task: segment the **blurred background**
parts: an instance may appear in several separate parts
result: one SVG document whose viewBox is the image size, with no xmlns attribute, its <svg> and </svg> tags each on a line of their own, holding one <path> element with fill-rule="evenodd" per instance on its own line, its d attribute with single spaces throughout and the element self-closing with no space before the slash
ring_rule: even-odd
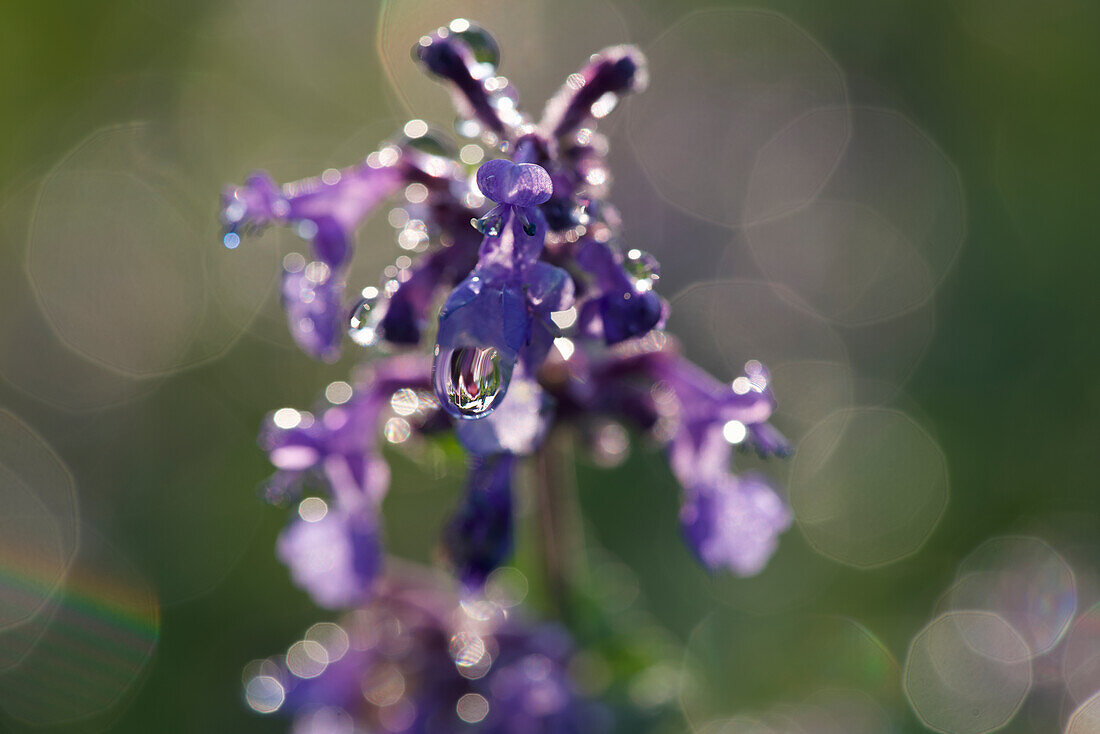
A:
<svg viewBox="0 0 1100 734">
<path fill-rule="evenodd" d="M 625 240 L 662 260 L 660 290 L 673 304 L 670 326 L 691 357 L 725 380 L 752 357 L 773 367 L 780 428 L 799 444 L 794 459 L 763 467 L 784 485 L 797 520 L 767 570 L 750 580 L 704 574 L 682 546 L 677 529 L 678 488 L 662 457 L 640 439 L 627 452 L 614 426 L 591 446 L 578 445 L 576 479 L 597 602 L 653 659 L 622 682 L 637 708 L 659 710 L 663 732 L 1004 732 L 1100 732 L 1100 498 L 1096 479 L 1100 394 L 1096 365 L 1100 92 L 1100 6 L 1083 0 L 874 0 L 729 3 L 676 0 L 433 1 L 141 0 L 42 3 L 7 0 L 0 24 L 0 650 L 0 731 L 279 731 L 288 724 L 250 712 L 241 694 L 241 666 L 284 648 L 324 615 L 293 587 L 272 549 L 286 512 L 263 504 L 256 489 L 270 470 L 254 439 L 265 412 L 308 403 L 355 361 L 317 365 L 293 348 L 276 297 L 279 263 L 301 240 L 277 230 L 223 249 L 215 214 L 220 188 L 259 167 L 286 181 L 358 161 L 413 116 L 452 130 L 445 90 L 420 77 L 407 52 L 419 36 L 456 16 L 482 23 L 498 37 L 506 73 L 532 113 L 595 49 L 629 40 L 649 56 L 651 88 L 608 118 L 615 202 L 623 212 Z M 385 522 L 391 552 L 428 563 L 463 474 L 433 446 L 393 446 Z M 362 228 L 351 284 L 370 285 L 401 252 L 384 215 Z M 619 670 L 592 654 L 585 683 L 598 693 Z"/>
</svg>

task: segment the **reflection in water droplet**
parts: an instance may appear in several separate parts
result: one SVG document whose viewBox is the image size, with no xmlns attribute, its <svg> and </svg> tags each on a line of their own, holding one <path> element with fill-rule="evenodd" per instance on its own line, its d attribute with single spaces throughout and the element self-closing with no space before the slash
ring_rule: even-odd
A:
<svg viewBox="0 0 1100 734">
<path fill-rule="evenodd" d="M 442 352 L 437 356 L 434 368 L 437 391 L 447 401 L 449 412 L 465 418 L 478 418 L 486 416 L 494 409 L 507 388 L 507 380 L 502 369 L 500 354 L 496 348 L 470 346 Z"/>
</svg>

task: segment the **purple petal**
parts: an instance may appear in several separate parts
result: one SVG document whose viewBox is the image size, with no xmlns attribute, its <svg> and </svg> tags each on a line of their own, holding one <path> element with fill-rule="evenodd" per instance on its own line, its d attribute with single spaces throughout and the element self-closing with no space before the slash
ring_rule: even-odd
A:
<svg viewBox="0 0 1100 734">
<path fill-rule="evenodd" d="M 591 62 L 578 74 L 571 75 L 566 83 L 547 104 L 541 125 L 542 129 L 550 131 L 554 137 L 562 137 L 570 134 L 594 119 L 603 117 L 613 109 L 620 97 L 628 93 L 643 91 L 647 83 L 646 64 L 643 54 L 634 46 L 625 45 L 608 48 L 595 55 Z"/>
<path fill-rule="evenodd" d="M 480 346 L 496 348 L 506 357 L 514 361 L 516 355 L 526 341 L 529 321 L 524 296 L 517 286 L 486 282 L 486 278 L 475 271 L 456 287 L 440 312 L 438 343 L 441 348 L 448 349 L 465 346 Z"/>
<path fill-rule="evenodd" d="M 314 255 L 331 268 L 339 268 L 350 259 L 351 249 L 349 242 L 349 234 L 337 221 L 334 217 L 326 215 L 317 217 L 313 221 L 315 232 L 312 239 Z"/>
<path fill-rule="evenodd" d="M 382 550 L 374 518 L 365 512 L 346 513 L 338 507 L 330 507 L 322 519 L 312 522 L 297 518 L 280 534 L 276 547 L 277 556 L 289 569 L 294 582 L 310 594 L 315 603 L 325 608 L 334 609 L 349 607 L 368 598 L 382 562 Z"/>
<path fill-rule="evenodd" d="M 476 271 L 455 289 L 440 313 L 438 340 L 433 368 L 433 385 L 437 396 L 445 410 L 456 418 L 479 419 L 487 417 L 504 399 L 519 352 L 526 341 L 531 327 L 523 292 L 517 286 L 488 283 Z"/>
<path fill-rule="evenodd" d="M 457 577 L 469 588 L 480 588 L 490 573 L 511 554 L 513 546 L 513 530 L 511 481 L 515 458 L 507 453 L 490 458 L 475 459 L 468 477 L 465 497 L 448 524 L 444 534 L 444 543 L 448 557 L 455 568 Z"/>
<path fill-rule="evenodd" d="M 541 261 L 534 264 L 524 277 L 528 301 L 534 311 L 547 315 L 553 312 L 565 310 L 573 306 L 575 285 L 566 270 Z"/>
<path fill-rule="evenodd" d="M 495 134 L 503 136 L 507 129 L 494 102 L 500 96 L 499 92 L 490 92 L 485 82 L 494 74 L 485 74 L 483 65 L 479 64 L 472 49 L 462 34 L 452 33 L 447 29 L 442 28 L 434 33 L 424 36 L 413 49 L 413 55 L 429 73 L 450 83 L 453 98 L 460 115 L 471 118 L 475 118 Z M 487 34 L 482 33 L 478 38 L 489 38 Z"/>
<path fill-rule="evenodd" d="M 747 475 L 736 479 L 731 477 L 722 483 L 693 490 L 681 511 L 681 522 L 686 541 L 704 565 L 713 570 L 725 567 L 739 575 L 747 576 L 759 573 L 777 548 L 779 534 L 788 528 L 791 522 L 790 512 L 782 501 L 759 475 Z"/>
<path fill-rule="evenodd" d="M 486 197 L 495 202 L 502 203 L 507 189 L 509 176 L 515 164 L 505 159 L 493 159 L 481 165 L 478 169 L 476 175 L 476 182 L 479 189 Z"/>
<path fill-rule="evenodd" d="M 399 189 L 405 180 L 405 175 L 401 167 L 363 164 L 339 170 L 333 170 L 319 176 L 284 184 L 282 190 L 289 207 L 286 218 L 291 221 L 309 220 L 319 224 L 319 219 L 330 218 L 342 228 L 347 236 L 383 201 Z"/>
<path fill-rule="evenodd" d="M 577 263 L 593 276 L 598 293 L 591 299 L 598 305 L 586 308 L 584 329 L 589 333 L 600 332 L 608 344 L 615 344 L 647 333 L 661 323 L 665 315 L 665 303 L 655 292 L 635 281 L 624 269 L 622 257 L 610 245 L 588 239 L 577 251 Z M 597 329 L 592 322 L 598 312 L 601 322 Z"/>
<path fill-rule="evenodd" d="M 553 188 L 552 181 L 547 171 L 543 168 L 533 163 L 519 163 L 509 173 L 503 202 L 521 207 L 531 207 L 546 202 L 552 194 Z"/>
<path fill-rule="evenodd" d="M 664 302 L 654 291 L 639 292 L 611 293 L 605 294 L 600 298 L 599 305 L 603 336 L 608 344 L 613 344 L 646 334 L 661 322 L 664 311 Z"/>
<path fill-rule="evenodd" d="M 340 353 L 340 342 L 343 336 L 345 311 L 343 306 L 344 280 L 333 273 L 324 263 L 316 262 L 297 272 L 284 271 L 282 286 L 282 299 L 291 335 L 302 350 L 313 357 L 328 362 L 336 361 Z"/>
<path fill-rule="evenodd" d="M 486 197 L 496 202 L 521 207 L 529 207 L 544 203 L 550 198 L 553 192 L 553 183 L 549 174 L 545 169 L 534 163 L 516 163 L 503 159 L 494 159 L 482 165 L 478 170 L 476 177 L 478 187 Z"/>
<path fill-rule="evenodd" d="M 552 416 L 548 397 L 535 379 L 530 379 L 521 361 L 514 370 L 507 393 L 497 408 L 483 420 L 459 422 L 456 427 L 456 434 L 460 442 L 467 451 L 476 456 L 488 456 L 503 453 L 522 455 L 532 454 L 541 443 L 549 427 Z"/>
<path fill-rule="evenodd" d="M 773 456 L 784 457 L 788 456 L 793 452 L 793 448 L 787 438 L 768 422 L 762 422 L 748 425 L 748 443 L 763 457 Z"/>
<path fill-rule="evenodd" d="M 222 194 L 221 222 L 231 231 L 252 227 L 262 227 L 272 222 L 282 221 L 289 211 L 289 206 L 274 180 L 265 171 L 258 171 L 250 175 L 241 187 L 227 187 Z"/>
</svg>

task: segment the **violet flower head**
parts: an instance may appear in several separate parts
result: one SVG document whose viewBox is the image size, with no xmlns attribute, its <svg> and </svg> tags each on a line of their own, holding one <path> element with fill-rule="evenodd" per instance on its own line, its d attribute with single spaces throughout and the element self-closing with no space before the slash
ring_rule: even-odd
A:
<svg viewBox="0 0 1100 734">
<path fill-rule="evenodd" d="M 402 577 L 381 580 L 374 600 L 335 623 L 316 624 L 281 657 L 255 661 L 245 673 L 245 698 L 255 710 L 293 717 L 295 732 L 386 731 L 413 734 L 450 734 L 473 730 L 490 734 L 517 734 L 521 732 L 554 732 L 558 734 L 599 734 L 608 730 L 609 716 L 604 708 L 580 695 L 567 669 L 573 652 L 568 636 L 556 626 L 528 624 L 485 602 L 471 614 L 457 606 L 457 600 L 416 569 L 403 569 Z"/>
<path fill-rule="evenodd" d="M 511 485 L 515 459 L 511 454 L 502 454 L 486 459 L 476 459 L 470 473 L 465 496 L 446 529 L 444 539 L 447 554 L 460 581 L 469 587 L 477 588 L 483 585 L 491 572 L 510 555 L 513 545 L 513 502 Z"/>
<path fill-rule="evenodd" d="M 269 416 L 259 440 L 277 471 L 264 488 L 269 501 L 298 510 L 276 547 L 293 580 L 322 607 L 356 609 L 345 624 L 351 644 L 311 675 L 292 669 L 291 656 L 259 677 L 307 732 L 317 716 L 349 717 L 363 730 L 446 732 L 473 726 L 488 732 L 599 731 L 568 684 L 561 644 L 507 622 L 468 652 L 477 677 L 456 669 L 454 620 L 384 572 L 381 508 L 390 480 L 384 447 L 423 443 L 451 430 L 469 457 L 465 491 L 439 535 L 465 605 L 477 604 L 487 577 L 511 555 L 515 540 L 513 485 L 527 456 L 543 451 L 548 436 L 614 422 L 656 440 L 683 492 L 679 521 L 688 549 L 706 567 L 746 576 L 761 571 L 792 519 L 783 500 L 762 475 L 734 473 L 735 452 L 751 450 L 764 457 L 787 455 L 791 447 L 770 421 L 777 405 L 767 368 L 751 358 L 729 382 L 713 377 L 681 356 L 676 341 L 662 330 L 670 307 L 656 292 L 661 268 L 653 256 L 625 241 L 618 213 L 609 201 L 608 141 L 596 128 L 625 95 L 645 90 L 646 60 L 633 46 L 615 46 L 596 53 L 548 102 L 539 120 L 522 111 L 516 89 L 499 73 L 500 51 L 486 31 L 462 19 L 418 39 L 412 58 L 449 89 L 459 115 L 455 131 L 473 141 L 459 158 L 443 135 L 417 119 L 354 166 L 279 186 L 262 172 L 223 193 L 224 244 L 232 250 L 268 225 L 291 226 L 305 241 L 304 254 L 284 260 L 283 301 L 291 336 L 307 355 L 330 362 L 340 357 L 345 334 L 363 359 L 349 381 L 332 383 L 311 411 L 284 408 Z M 346 284 L 359 225 L 387 201 L 400 253 L 376 284 Z M 387 622 L 363 627 L 377 613 L 400 622 L 404 642 L 386 642 Z M 389 701 L 387 691 L 398 675 L 406 692 Z M 462 699 L 485 713 L 463 717 Z"/>
</svg>

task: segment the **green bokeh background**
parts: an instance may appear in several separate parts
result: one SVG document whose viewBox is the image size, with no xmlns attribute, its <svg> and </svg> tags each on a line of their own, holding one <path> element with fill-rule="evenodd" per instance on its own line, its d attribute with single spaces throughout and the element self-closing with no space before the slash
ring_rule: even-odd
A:
<svg viewBox="0 0 1100 734">
<path fill-rule="evenodd" d="M 592 538 L 637 574 L 640 606 L 681 642 L 709 615 L 731 641 L 729 711 L 802 699 L 824 681 L 866 674 L 847 671 L 808 622 L 835 615 L 860 621 L 899 660 L 965 554 L 992 535 L 1019 532 L 1075 541 L 1095 537 L 1100 499 L 1095 472 L 1100 441 L 1097 316 L 1100 89 L 1100 5 L 1079 0 L 1052 3 L 916 0 L 788 1 L 757 3 L 787 15 L 818 39 L 850 77 L 852 90 L 876 89 L 924 129 L 955 163 L 962 177 L 968 208 L 968 237 L 954 268 L 935 295 L 936 338 L 905 390 L 947 457 L 952 491 L 949 509 L 925 547 L 914 557 L 875 571 L 856 571 L 824 561 L 791 583 L 821 583 L 808 602 L 795 609 L 752 613 L 754 588 L 773 595 L 768 575 L 749 582 L 713 582 L 695 568 L 676 535 L 674 482 L 658 457 L 640 451 L 614 473 L 581 462 L 577 475 L 582 507 Z M 151 666 L 116 714 L 94 723 L 120 732 L 281 731 L 286 723 L 250 714 L 240 700 L 240 668 L 246 661 L 283 649 L 322 615 L 291 585 L 271 549 L 285 515 L 261 504 L 252 491 L 269 469 L 253 441 L 253 427 L 274 406 L 308 404 L 318 387 L 343 375 L 347 364 L 319 368 L 292 350 L 245 335 L 223 357 L 168 379 L 126 405 L 90 413 L 55 409 L 0 381 L 0 403 L 34 426 L 69 464 L 81 487 L 82 513 L 160 585 L 190 597 L 164 605 L 160 640 Z M 104 0 L 95 3 L 6 1 L 0 18 L 0 193 L 8 197 L 40 176 L 89 133 L 108 124 L 173 115 L 173 101 L 194 74 L 234 79 L 233 59 L 212 53 L 210 24 L 219 3 Z M 382 104 L 386 82 L 371 64 L 341 59 L 342 75 L 362 75 L 359 98 L 340 105 L 328 96 L 275 104 L 285 69 L 276 58 L 267 77 L 238 80 L 265 103 L 257 136 L 300 141 L 286 159 L 312 161 L 305 169 L 252 159 L 283 178 L 347 161 L 330 160 L 335 144 L 392 115 Z M 461 480 L 454 470 L 440 479 L 430 461 L 394 455 L 393 487 L 385 515 L 390 549 L 401 555 L 430 560 L 436 532 Z M 669 0 L 616 3 L 628 23 L 645 16 L 637 41 L 694 8 L 721 5 Z M 235 158 L 220 172 L 207 168 L 210 228 L 219 185 L 246 172 Z M 21 269 L 25 242 L 10 237 L 0 245 L 5 281 Z M 1005 731 L 1046 733 L 1062 725 L 1025 710 Z M 923 730 L 888 685 L 882 694 L 906 732 Z M 374 59 L 374 28 L 361 31 L 363 60 Z M 1075 548 L 1080 571 L 1097 559 L 1088 545 Z M 792 531 L 780 554 L 799 552 L 800 538 Z M 186 525 L 160 519 L 183 511 Z M 206 537 L 233 541 L 204 549 Z"/>
</svg>

